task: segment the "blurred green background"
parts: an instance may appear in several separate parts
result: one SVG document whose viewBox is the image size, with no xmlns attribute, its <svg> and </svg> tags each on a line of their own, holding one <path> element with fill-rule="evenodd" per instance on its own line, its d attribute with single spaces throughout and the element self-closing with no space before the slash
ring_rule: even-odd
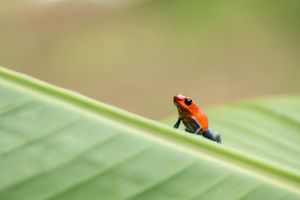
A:
<svg viewBox="0 0 300 200">
<path fill-rule="evenodd" d="M 40 79 L 62 86 L 141 115 L 157 119 L 178 114 L 172 102 L 172 96 L 178 92 L 191 96 L 202 106 L 224 103 L 257 96 L 300 93 L 300 0 L 273 1 L 269 0 L 236 1 L 214 0 L 93 0 L 88 1 L 72 0 L 0 0 L 0 65 L 32 75 Z"/>
</svg>

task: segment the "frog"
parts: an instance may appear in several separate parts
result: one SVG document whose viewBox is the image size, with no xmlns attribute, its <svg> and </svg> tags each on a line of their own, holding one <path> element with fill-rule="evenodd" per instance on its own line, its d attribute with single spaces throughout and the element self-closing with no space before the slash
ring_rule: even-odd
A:
<svg viewBox="0 0 300 200">
<path fill-rule="evenodd" d="M 202 135 L 203 137 L 213 141 L 221 144 L 222 142 L 220 134 L 212 132 L 209 127 L 208 118 L 207 116 L 201 107 L 196 104 L 191 97 L 187 97 L 181 94 L 182 93 L 177 93 L 173 98 L 173 102 L 176 107 L 177 107 L 178 113 L 178 119 L 173 127 L 177 129 L 178 129 L 182 121 L 185 127 L 185 131 L 197 135 Z"/>
</svg>

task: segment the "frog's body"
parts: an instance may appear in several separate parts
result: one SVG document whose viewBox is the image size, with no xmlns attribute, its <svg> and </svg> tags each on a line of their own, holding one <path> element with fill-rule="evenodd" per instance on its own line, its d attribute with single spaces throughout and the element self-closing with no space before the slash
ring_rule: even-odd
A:
<svg viewBox="0 0 300 200">
<path fill-rule="evenodd" d="M 192 112 L 187 112 L 186 110 L 179 106 L 178 109 L 178 113 L 182 121 L 186 128 L 190 129 L 188 130 L 192 130 L 196 131 L 198 127 L 197 127 L 195 123 L 193 122 L 192 117 L 195 117 L 198 121 L 202 127 L 202 131 L 206 131 L 208 127 L 208 119 L 206 115 L 202 110 L 202 109 L 195 104 L 194 104 L 190 106 L 192 110 Z"/>
<path fill-rule="evenodd" d="M 197 104 L 193 102 L 191 98 L 183 96 L 182 94 L 178 94 L 174 96 L 174 104 L 176 105 L 178 112 L 179 115 L 178 120 L 174 126 L 174 128 L 178 128 L 180 124 L 181 120 L 185 126 L 187 131 L 191 133 L 202 135 L 207 138 L 216 142 L 221 143 L 221 139 L 219 135 L 217 134 L 212 133 L 208 128 L 208 119 L 206 115 L 203 111 Z"/>
</svg>

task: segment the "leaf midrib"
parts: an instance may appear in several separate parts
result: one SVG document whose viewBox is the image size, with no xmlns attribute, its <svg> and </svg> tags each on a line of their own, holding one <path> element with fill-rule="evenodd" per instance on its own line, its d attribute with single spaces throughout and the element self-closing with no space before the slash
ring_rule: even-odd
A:
<svg viewBox="0 0 300 200">
<path fill-rule="evenodd" d="M 214 161 L 232 166 L 243 171 L 245 171 L 271 182 L 277 183 L 277 184 L 294 191 L 299 192 L 300 184 L 300 174 L 292 170 L 285 168 L 276 166 L 252 156 L 234 150 L 223 145 L 215 144 L 205 140 L 195 140 L 193 136 L 185 134 L 181 131 L 175 130 L 167 126 L 149 119 L 142 117 L 113 106 L 105 104 L 71 91 L 54 86 L 26 75 L 22 74 L 0 67 L 0 76 L 10 84 L 14 85 L 41 95 L 45 95 L 61 102 L 70 104 L 86 112 L 101 114 L 119 121 L 123 123 L 132 125 L 137 128 L 150 132 L 149 134 L 160 140 L 168 139 L 168 142 L 182 149 L 200 156 L 207 155 Z"/>
</svg>

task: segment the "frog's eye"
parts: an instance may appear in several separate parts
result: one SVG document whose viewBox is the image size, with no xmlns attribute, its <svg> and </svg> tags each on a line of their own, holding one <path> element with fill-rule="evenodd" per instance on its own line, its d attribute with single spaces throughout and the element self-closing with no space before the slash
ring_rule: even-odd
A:
<svg viewBox="0 0 300 200">
<path fill-rule="evenodd" d="M 192 99 L 190 98 L 186 98 L 185 100 L 185 104 L 189 106 L 190 105 L 192 104 Z"/>
</svg>

